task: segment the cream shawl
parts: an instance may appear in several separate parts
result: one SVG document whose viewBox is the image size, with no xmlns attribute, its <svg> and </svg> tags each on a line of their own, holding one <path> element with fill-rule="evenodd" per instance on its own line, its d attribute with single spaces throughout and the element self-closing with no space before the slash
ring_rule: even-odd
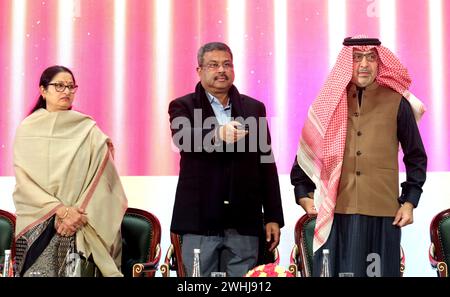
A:
<svg viewBox="0 0 450 297">
<path fill-rule="evenodd" d="M 16 228 L 16 239 L 20 237 L 34 226 L 43 222 L 55 214 L 57 208 L 62 205 L 81 207 L 87 212 L 88 223 L 76 233 L 77 250 L 83 253 L 87 259 L 91 254 L 96 264 L 104 276 L 122 276 L 119 270 L 121 255 L 121 236 L 120 231 L 122 219 L 127 207 L 127 200 L 118 175 L 112 161 L 110 140 L 98 127 L 90 117 L 75 111 L 48 112 L 44 109 L 39 109 L 24 120 L 17 130 L 14 146 L 14 165 L 16 180 L 15 190 L 13 194 L 17 217 Z"/>
</svg>

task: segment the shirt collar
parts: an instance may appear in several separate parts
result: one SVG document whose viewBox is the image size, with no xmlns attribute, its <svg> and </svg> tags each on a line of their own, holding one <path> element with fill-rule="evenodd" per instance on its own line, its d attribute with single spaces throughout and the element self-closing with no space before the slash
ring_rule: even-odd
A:
<svg viewBox="0 0 450 297">
<path fill-rule="evenodd" d="M 210 104 L 217 104 L 221 106 L 225 109 L 230 107 L 231 105 L 231 103 L 229 98 L 228 96 L 228 101 L 226 106 L 224 107 L 223 107 L 221 102 L 214 96 L 208 92 L 206 90 L 205 92 L 209 100 Z"/>
</svg>

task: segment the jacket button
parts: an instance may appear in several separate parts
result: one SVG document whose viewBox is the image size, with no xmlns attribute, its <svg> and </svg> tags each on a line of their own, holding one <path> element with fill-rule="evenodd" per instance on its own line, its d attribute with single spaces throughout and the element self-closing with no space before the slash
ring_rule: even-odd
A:
<svg viewBox="0 0 450 297">
<path fill-rule="evenodd" d="M 354 114 L 355 117 L 358 117 L 359 115 L 358 111 L 357 113 L 356 111 Z"/>
<path fill-rule="evenodd" d="M 361 136 L 362 134 L 361 130 L 360 132 L 359 130 L 357 133 L 357 136 Z"/>
<path fill-rule="evenodd" d="M 356 175 L 359 176 L 361 175 L 361 172 L 360 171 L 356 171 Z"/>
<path fill-rule="evenodd" d="M 362 153 L 361 151 L 357 151 L 356 153 L 359 157 Z"/>
<path fill-rule="evenodd" d="M 356 94 L 353 94 L 352 97 L 355 98 L 356 96 Z"/>
</svg>

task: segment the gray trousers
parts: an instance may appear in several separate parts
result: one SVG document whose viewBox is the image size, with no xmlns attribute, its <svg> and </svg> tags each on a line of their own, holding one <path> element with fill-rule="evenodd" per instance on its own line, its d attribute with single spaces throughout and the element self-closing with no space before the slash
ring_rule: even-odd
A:
<svg viewBox="0 0 450 297">
<path fill-rule="evenodd" d="M 212 272 L 226 272 L 226 276 L 231 277 L 243 277 L 248 271 L 256 266 L 258 254 L 258 246 L 259 240 L 257 236 L 240 235 L 235 229 L 225 229 L 223 236 L 208 236 L 192 234 L 185 234 L 182 238 L 182 257 L 187 277 L 192 275 L 193 259 L 193 249 L 200 248 L 200 271 L 202 277 L 209 277 Z"/>
</svg>

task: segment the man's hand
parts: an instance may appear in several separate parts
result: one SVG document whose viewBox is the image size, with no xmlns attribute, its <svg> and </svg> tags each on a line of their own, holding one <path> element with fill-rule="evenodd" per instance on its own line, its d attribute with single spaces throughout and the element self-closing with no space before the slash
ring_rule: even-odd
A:
<svg viewBox="0 0 450 297">
<path fill-rule="evenodd" d="M 300 206 L 304 209 L 307 215 L 311 217 L 316 216 L 317 216 L 318 213 L 315 207 L 314 203 L 314 199 L 312 199 L 308 197 L 303 197 L 305 198 L 300 198 L 299 201 Z"/>
<path fill-rule="evenodd" d="M 266 240 L 268 243 L 271 242 L 269 249 L 270 252 L 274 250 L 278 245 L 280 240 L 280 229 L 278 223 L 274 222 L 270 222 L 265 225 L 266 236 Z"/>
<path fill-rule="evenodd" d="M 219 127 L 218 135 L 220 139 L 227 143 L 234 143 L 238 141 L 244 137 L 248 134 L 248 131 L 237 129 L 237 126 L 241 126 L 241 123 L 236 121 L 232 121 L 224 125 Z"/>
<path fill-rule="evenodd" d="M 392 224 L 397 226 L 401 228 L 402 227 L 406 226 L 413 223 L 413 210 L 414 206 L 409 202 L 405 202 L 398 210 L 396 214 L 395 218 Z"/>
</svg>

